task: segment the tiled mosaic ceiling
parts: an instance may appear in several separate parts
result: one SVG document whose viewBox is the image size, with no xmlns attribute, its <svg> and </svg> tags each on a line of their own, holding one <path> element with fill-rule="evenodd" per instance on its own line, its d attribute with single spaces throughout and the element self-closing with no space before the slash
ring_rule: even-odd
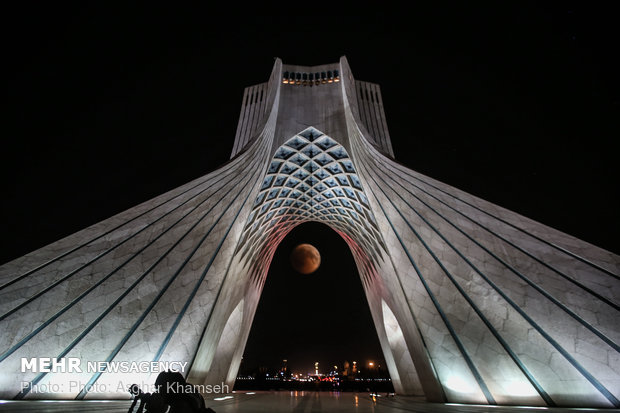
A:
<svg viewBox="0 0 620 413">
<path fill-rule="evenodd" d="M 333 139 L 314 128 L 310 127 L 285 142 L 276 152 L 269 166 L 259 193 L 254 203 L 240 243 L 241 259 L 261 268 L 268 267 L 268 260 L 280 241 L 294 226 L 307 221 L 317 221 L 325 223 L 345 237 L 349 244 L 355 243 L 353 252 L 371 258 L 376 262 L 385 248 L 374 217 L 354 166 L 346 150 Z"/>
</svg>

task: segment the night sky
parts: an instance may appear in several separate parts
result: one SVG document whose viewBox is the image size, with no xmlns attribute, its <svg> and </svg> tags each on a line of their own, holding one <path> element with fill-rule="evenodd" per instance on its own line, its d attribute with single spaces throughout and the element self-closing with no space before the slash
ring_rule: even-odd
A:
<svg viewBox="0 0 620 413">
<path fill-rule="evenodd" d="M 478 6 L 468 4 L 412 6 L 409 11 L 353 15 L 325 9 L 282 15 L 216 15 L 208 8 L 199 10 L 143 7 L 126 3 L 119 9 L 89 4 L 76 8 L 53 5 L 26 5 L 6 11 L 3 61 L 6 102 L 2 157 L 2 244 L 0 262 L 9 261 L 212 171 L 230 158 L 244 87 L 267 81 L 277 55 L 284 63 L 310 65 L 334 62 L 346 54 L 355 78 L 380 84 L 396 160 L 415 170 L 619 254 L 617 207 L 619 153 L 611 147 L 620 135 L 620 93 L 617 56 L 618 26 L 610 9 L 584 3 L 564 2 L 560 5 L 497 2 Z M 268 292 L 269 284 L 279 282 L 276 274 L 267 284 L 265 295 L 295 302 L 302 296 L 281 284 Z M 329 327 L 317 315 L 304 307 L 306 329 Z M 342 304 L 345 293 L 329 287 L 323 292 Z M 317 342 L 334 332 L 325 328 Z M 372 342 L 372 328 L 361 333 Z"/>
<path fill-rule="evenodd" d="M 321 372 L 335 365 L 342 369 L 344 361 L 357 361 L 360 368 L 370 361 L 383 363 L 383 356 L 353 257 L 346 243 L 338 234 L 322 223 L 311 222 L 300 225 L 293 229 L 276 250 L 256 314 L 245 351 L 241 371 L 250 373 L 261 367 L 281 367 L 283 358 L 288 360 L 288 366 L 293 373 L 307 374 L 313 370 L 314 362 L 318 360 Z M 295 272 L 290 263 L 290 251 L 300 243 L 309 243 L 315 246 L 321 255 L 321 265 L 314 273 L 306 275 Z"/>
</svg>

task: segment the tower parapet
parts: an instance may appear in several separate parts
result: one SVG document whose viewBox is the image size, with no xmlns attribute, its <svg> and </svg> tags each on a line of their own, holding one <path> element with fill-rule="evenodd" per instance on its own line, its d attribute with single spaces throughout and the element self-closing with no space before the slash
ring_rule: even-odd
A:
<svg viewBox="0 0 620 413">
<path fill-rule="evenodd" d="M 364 129 L 364 137 L 381 152 L 390 157 L 394 157 L 383 106 L 383 102 L 379 85 L 353 79 L 345 57 L 337 63 L 309 66 L 282 64 L 280 69 L 275 67 L 270 81 L 245 88 L 243 95 L 241 111 L 231 158 L 240 152 L 261 129 L 260 125 L 269 106 L 267 95 L 276 88 L 281 88 L 281 109 L 274 145 L 280 145 L 289 137 L 309 126 L 314 126 L 330 136 L 334 136 L 348 148 L 346 132 L 342 121 L 344 106 L 343 94 L 347 90 L 349 101 L 354 100 L 354 115 L 359 123 Z M 280 83 L 275 81 L 276 76 L 280 78 Z M 350 83 L 344 86 L 341 82 Z M 303 88 L 296 91 L 295 87 Z"/>
</svg>

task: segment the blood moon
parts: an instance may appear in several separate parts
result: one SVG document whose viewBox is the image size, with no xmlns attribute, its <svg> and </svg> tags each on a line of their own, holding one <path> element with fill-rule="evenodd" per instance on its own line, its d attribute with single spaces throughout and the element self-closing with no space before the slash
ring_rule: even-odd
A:
<svg viewBox="0 0 620 413">
<path fill-rule="evenodd" d="M 291 253 L 290 260 L 293 267 L 297 272 L 304 274 L 310 274 L 317 270 L 321 262 L 321 257 L 319 252 L 313 245 L 304 243 L 296 246 Z"/>
</svg>

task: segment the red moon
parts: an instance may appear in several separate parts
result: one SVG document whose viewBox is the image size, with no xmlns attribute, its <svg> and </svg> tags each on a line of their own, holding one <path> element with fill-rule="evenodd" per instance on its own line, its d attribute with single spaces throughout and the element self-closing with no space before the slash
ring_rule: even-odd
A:
<svg viewBox="0 0 620 413">
<path fill-rule="evenodd" d="M 310 274 L 317 270 L 321 262 L 320 252 L 313 246 L 309 244 L 300 244 L 294 248 L 290 256 L 290 260 L 293 267 L 297 272 L 304 274 Z"/>
</svg>

